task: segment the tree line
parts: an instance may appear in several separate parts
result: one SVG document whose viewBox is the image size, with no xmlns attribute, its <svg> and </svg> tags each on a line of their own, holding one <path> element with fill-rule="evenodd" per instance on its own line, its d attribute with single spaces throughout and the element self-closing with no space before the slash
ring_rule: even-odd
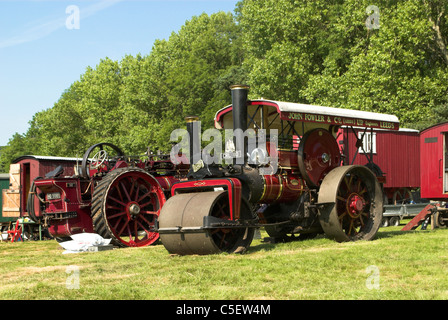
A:
<svg viewBox="0 0 448 320">
<path fill-rule="evenodd" d="M 8 172 L 11 161 L 19 156 L 27 154 L 61 156 L 82 156 L 89 146 L 99 142 L 116 143 L 126 154 L 142 154 L 148 149 L 169 152 L 171 145 L 169 138 L 172 130 L 185 127 L 184 117 L 197 114 L 201 119 L 203 128 L 213 127 L 214 112 L 230 103 L 229 85 L 239 83 L 251 85 L 250 98 L 263 98 L 393 114 L 399 117 L 402 127 L 421 129 L 448 119 L 448 26 L 447 22 L 448 2 L 440 0 L 375 1 L 372 11 L 372 0 L 241 0 L 232 13 L 220 12 L 210 15 L 204 14 L 193 17 L 168 38 L 155 41 L 150 54 L 127 55 L 117 62 L 105 57 L 94 67 L 87 67 L 84 73 L 65 90 L 54 105 L 34 115 L 25 134 L 16 133 L 0 151 L 0 171 Z"/>
</svg>

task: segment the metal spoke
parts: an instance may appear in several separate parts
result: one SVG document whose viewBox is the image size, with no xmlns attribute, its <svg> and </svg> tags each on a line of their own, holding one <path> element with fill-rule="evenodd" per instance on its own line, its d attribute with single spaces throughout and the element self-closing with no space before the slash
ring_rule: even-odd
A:
<svg viewBox="0 0 448 320">
<path fill-rule="evenodd" d="M 109 196 L 108 199 L 110 199 L 118 203 L 124 207 L 126 207 L 126 203 L 123 202 L 119 200 L 112 196 Z"/>
<path fill-rule="evenodd" d="M 124 182 L 120 181 L 120 185 L 121 185 L 123 190 L 124 190 L 127 200 L 127 201 L 131 201 L 131 199 L 128 192 L 126 186 L 122 183 Z"/>
<path fill-rule="evenodd" d="M 122 212 L 117 213 L 113 215 L 108 216 L 109 219 L 113 219 L 120 216 L 126 215 L 126 211 L 122 211 Z"/>
<path fill-rule="evenodd" d="M 123 233 L 124 229 L 128 226 L 129 220 L 126 220 L 122 227 L 119 231 L 117 235 L 119 236 Z"/>
</svg>

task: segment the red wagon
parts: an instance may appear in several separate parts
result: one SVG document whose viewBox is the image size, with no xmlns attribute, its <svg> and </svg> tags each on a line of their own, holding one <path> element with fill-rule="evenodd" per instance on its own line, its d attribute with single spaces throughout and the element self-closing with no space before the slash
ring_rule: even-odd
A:
<svg viewBox="0 0 448 320">
<path fill-rule="evenodd" d="M 10 166 L 10 187 L 3 190 L 3 197 L 4 201 L 3 206 L 3 210 L 8 217 L 23 217 L 30 216 L 28 209 L 28 195 L 33 181 L 38 177 L 44 177 L 47 173 L 52 171 L 59 166 L 63 169 L 66 175 L 73 175 L 75 169 L 77 158 L 76 158 L 30 155 L 25 155 L 15 159 Z M 33 199 L 37 214 L 40 215 L 40 209 L 38 199 Z M 35 218 L 32 213 L 30 218 L 36 219 Z"/>
<path fill-rule="evenodd" d="M 397 131 L 378 129 L 355 128 L 349 127 L 342 127 L 339 132 L 338 136 L 338 140 L 345 165 L 353 164 L 360 165 L 365 165 L 369 167 L 379 176 L 382 183 L 385 195 L 385 204 L 397 204 L 414 202 L 414 196 L 412 191 L 417 190 L 420 186 L 420 160 L 419 156 L 420 150 L 420 135 L 418 130 L 408 129 L 402 128 Z"/>
<path fill-rule="evenodd" d="M 420 159 L 421 166 L 420 170 L 421 190 L 421 197 L 433 200 L 444 200 L 448 199 L 448 169 L 447 146 L 446 141 L 448 133 L 448 122 L 435 125 L 424 130 L 420 134 Z"/>
<path fill-rule="evenodd" d="M 424 229 L 431 219 L 431 227 L 448 227 L 448 209 L 445 202 L 448 197 L 448 168 L 446 139 L 448 132 L 448 123 L 444 122 L 430 127 L 420 132 L 420 150 L 418 158 L 420 163 L 420 187 L 421 197 L 432 201 L 402 229 L 404 231 L 416 229 L 420 224 Z"/>
</svg>

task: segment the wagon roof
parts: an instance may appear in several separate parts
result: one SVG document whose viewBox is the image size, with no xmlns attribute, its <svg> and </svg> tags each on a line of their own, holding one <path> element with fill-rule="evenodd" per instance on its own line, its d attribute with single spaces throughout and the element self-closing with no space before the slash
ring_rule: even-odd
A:
<svg viewBox="0 0 448 320">
<path fill-rule="evenodd" d="M 421 131 L 422 134 L 425 133 L 433 131 L 439 131 L 437 130 L 447 131 L 448 129 L 448 122 L 443 122 L 441 123 L 440 123 L 430 126 L 426 128 Z"/>
<path fill-rule="evenodd" d="M 13 160 L 12 163 L 16 163 L 22 160 L 29 159 L 41 160 L 60 161 L 82 161 L 82 158 L 64 157 L 47 156 L 33 155 L 23 155 L 25 156 L 21 156 Z"/>
<path fill-rule="evenodd" d="M 399 121 L 397 117 L 393 115 L 355 110 L 304 104 L 279 101 L 265 100 L 252 100 L 247 103 L 250 105 L 266 105 L 275 107 L 282 120 L 310 122 L 320 122 L 335 125 L 347 125 L 354 126 L 391 129 L 394 130 L 399 130 Z M 215 124 L 222 123 L 222 117 L 232 111 L 232 105 L 228 105 L 217 112 L 215 116 Z"/>
</svg>

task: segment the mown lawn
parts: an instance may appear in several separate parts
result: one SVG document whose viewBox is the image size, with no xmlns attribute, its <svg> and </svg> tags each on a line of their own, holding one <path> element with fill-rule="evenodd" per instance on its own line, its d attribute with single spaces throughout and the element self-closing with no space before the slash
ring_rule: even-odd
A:
<svg viewBox="0 0 448 320">
<path fill-rule="evenodd" d="M 448 299 L 448 229 L 421 231 L 401 232 L 402 225 L 398 227 L 381 228 L 376 240 L 368 242 L 337 243 L 323 237 L 299 242 L 268 244 L 256 238 L 245 255 L 177 256 L 169 255 L 161 244 L 144 248 L 130 248 L 91 253 L 62 254 L 63 248 L 55 241 L 44 241 L 17 243 L 0 243 L 0 299 L 22 300 L 47 299 L 71 299 L 94 300 L 110 299 L 163 300 L 262 300 L 266 299 L 281 300 L 331 300 L 335 299 L 358 300 Z M 262 237 L 267 235 L 262 230 Z"/>
</svg>

